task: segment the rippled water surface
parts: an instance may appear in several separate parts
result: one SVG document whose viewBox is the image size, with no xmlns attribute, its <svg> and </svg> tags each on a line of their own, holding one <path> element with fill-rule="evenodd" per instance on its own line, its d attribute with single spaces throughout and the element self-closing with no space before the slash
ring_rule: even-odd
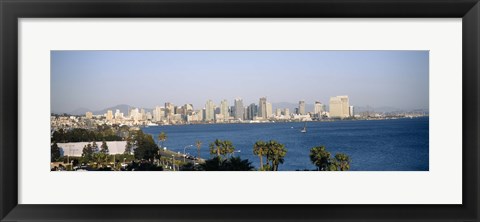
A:
<svg viewBox="0 0 480 222">
<path fill-rule="evenodd" d="M 255 167 L 259 167 L 259 158 L 252 153 L 253 144 L 258 140 L 275 140 L 284 144 L 288 150 L 284 164 L 279 166 L 279 170 L 292 170 L 315 169 L 309 159 L 309 151 L 312 146 L 324 145 L 333 155 L 338 152 L 346 153 L 351 159 L 351 170 L 362 171 L 429 171 L 429 120 L 427 116 L 422 118 L 387 120 L 318 122 L 307 122 L 307 133 L 300 133 L 304 123 L 271 123 L 249 124 L 221 124 L 187 125 L 153 126 L 143 128 L 144 132 L 154 135 L 154 139 L 162 131 L 167 133 L 168 139 L 164 144 L 168 149 L 183 152 L 184 147 L 195 144 L 196 139 L 202 141 L 201 158 L 210 158 L 208 144 L 217 139 L 232 141 L 236 149 L 242 152 L 234 154 L 251 160 Z M 187 153 L 197 154 L 196 147 L 187 148 Z"/>
</svg>

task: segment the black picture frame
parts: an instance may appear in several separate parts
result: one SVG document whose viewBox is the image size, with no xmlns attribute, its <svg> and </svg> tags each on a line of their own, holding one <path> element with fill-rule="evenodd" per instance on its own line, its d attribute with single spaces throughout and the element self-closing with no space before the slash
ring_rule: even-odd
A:
<svg viewBox="0 0 480 222">
<path fill-rule="evenodd" d="M 479 129 L 479 58 L 480 6 L 477 0 L 308 0 L 141 0 L 120 0 L 116 1 L 104 0 L 0 0 L 1 57 L 0 94 L 0 215 L 1 221 L 242 221 L 391 221 L 478 221 L 480 213 L 479 208 Z M 298 17 L 399 18 L 462 18 L 463 70 L 462 78 L 463 126 L 463 176 L 463 204 L 459 205 L 22 205 L 18 204 L 18 156 L 17 152 L 18 140 L 18 18 L 46 18 L 84 18 L 179 17 L 200 17 L 223 18 L 231 17 L 286 18 Z"/>
</svg>

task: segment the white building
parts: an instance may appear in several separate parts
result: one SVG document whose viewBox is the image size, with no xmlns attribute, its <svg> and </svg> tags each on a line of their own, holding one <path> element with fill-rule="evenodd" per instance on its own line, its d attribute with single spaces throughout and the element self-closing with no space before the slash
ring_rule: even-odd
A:
<svg viewBox="0 0 480 222">
<path fill-rule="evenodd" d="M 228 101 L 225 99 L 221 101 L 220 108 L 220 113 L 222 116 L 224 120 L 228 120 L 229 114 L 229 108 Z"/>
<path fill-rule="evenodd" d="M 215 105 L 212 100 L 208 100 L 206 103 L 205 108 L 205 121 L 213 121 L 215 117 L 214 114 L 215 109 Z"/>
<path fill-rule="evenodd" d="M 266 117 L 269 118 L 272 116 L 273 112 L 272 104 L 268 102 L 266 102 Z"/>
<path fill-rule="evenodd" d="M 71 142 L 69 143 L 57 143 L 58 147 L 60 148 L 60 152 L 61 156 L 66 156 L 81 157 L 83 150 L 84 147 L 89 144 L 93 144 L 90 142 Z M 109 150 L 109 154 L 113 155 L 116 154 L 123 154 L 125 150 L 126 142 L 127 141 L 106 141 Z M 96 141 L 97 146 L 100 148 L 102 141 Z"/>
<path fill-rule="evenodd" d="M 330 117 L 335 118 L 348 118 L 350 115 L 350 111 L 349 100 L 348 96 L 336 96 L 330 98 Z"/>
<path fill-rule="evenodd" d="M 314 105 L 314 115 L 318 117 L 321 117 L 322 113 L 326 110 L 324 110 L 324 106 L 321 102 L 317 101 L 316 101 Z"/>
</svg>

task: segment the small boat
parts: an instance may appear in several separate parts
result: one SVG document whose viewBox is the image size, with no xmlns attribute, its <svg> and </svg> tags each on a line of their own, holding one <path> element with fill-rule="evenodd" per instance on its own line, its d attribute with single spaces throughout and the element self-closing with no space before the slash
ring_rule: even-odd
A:
<svg viewBox="0 0 480 222">
<path fill-rule="evenodd" d="M 303 128 L 300 132 L 302 133 L 306 133 L 307 132 L 306 127 L 306 123 L 304 123 L 304 127 Z"/>
</svg>

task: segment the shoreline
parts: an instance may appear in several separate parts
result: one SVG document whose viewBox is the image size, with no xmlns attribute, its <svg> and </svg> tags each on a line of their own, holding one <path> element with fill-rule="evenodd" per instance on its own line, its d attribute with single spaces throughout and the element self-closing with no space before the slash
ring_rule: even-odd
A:
<svg viewBox="0 0 480 222">
<path fill-rule="evenodd" d="M 429 114 L 424 116 L 401 117 L 381 118 L 367 118 L 345 119 L 332 119 L 320 120 L 298 121 L 272 121 L 250 122 L 215 122 L 209 123 L 201 122 L 177 124 L 165 124 L 149 125 L 145 124 L 133 126 L 130 127 L 148 128 L 150 127 L 167 126 L 173 126 L 196 125 L 217 125 L 240 124 L 264 124 L 287 123 L 301 123 L 324 122 L 334 122 L 367 121 L 372 121 L 391 120 L 410 119 L 425 118 L 429 118 Z"/>
</svg>

